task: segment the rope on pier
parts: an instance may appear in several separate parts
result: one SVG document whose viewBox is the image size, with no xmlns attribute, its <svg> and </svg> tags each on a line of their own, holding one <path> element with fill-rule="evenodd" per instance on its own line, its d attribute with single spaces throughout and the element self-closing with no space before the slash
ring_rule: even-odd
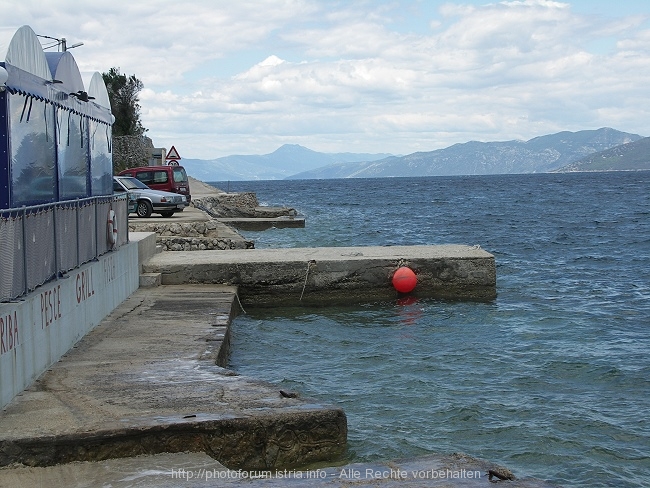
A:
<svg viewBox="0 0 650 488">
<path fill-rule="evenodd" d="M 305 278 L 302 290 L 299 301 L 301 301 L 303 297 L 307 282 L 310 269 L 312 264 L 316 264 L 316 260 L 310 260 L 309 262 L 308 260 Z"/>
<path fill-rule="evenodd" d="M 235 293 L 235 295 L 237 299 L 239 306 L 243 314 L 246 315 L 246 313 L 243 307 L 240 299 L 238 293 Z"/>
</svg>

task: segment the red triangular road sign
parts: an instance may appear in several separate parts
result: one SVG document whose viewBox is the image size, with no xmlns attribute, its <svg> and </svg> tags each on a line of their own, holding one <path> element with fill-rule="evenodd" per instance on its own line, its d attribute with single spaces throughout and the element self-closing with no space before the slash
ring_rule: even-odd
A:
<svg viewBox="0 0 650 488">
<path fill-rule="evenodd" d="M 181 158 L 176 149 L 174 146 L 172 146 L 168 153 L 166 157 L 167 160 L 180 160 Z"/>
</svg>

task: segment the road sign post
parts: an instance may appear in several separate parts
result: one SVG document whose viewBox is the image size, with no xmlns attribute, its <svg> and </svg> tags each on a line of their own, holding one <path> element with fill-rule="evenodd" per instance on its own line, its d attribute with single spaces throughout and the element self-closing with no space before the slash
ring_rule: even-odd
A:
<svg viewBox="0 0 650 488">
<path fill-rule="evenodd" d="M 179 166 L 179 161 L 181 158 L 178 152 L 174 146 L 172 146 L 166 156 L 167 165 L 175 166 Z"/>
</svg>

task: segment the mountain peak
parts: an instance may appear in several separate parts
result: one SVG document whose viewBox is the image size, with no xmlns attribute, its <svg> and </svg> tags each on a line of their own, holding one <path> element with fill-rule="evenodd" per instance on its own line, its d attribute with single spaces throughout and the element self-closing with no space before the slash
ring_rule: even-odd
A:
<svg viewBox="0 0 650 488">
<path fill-rule="evenodd" d="M 296 153 L 301 153 L 306 152 L 311 153 L 315 153 L 315 151 L 300 145 L 296 144 L 284 144 L 270 154 Z"/>
</svg>

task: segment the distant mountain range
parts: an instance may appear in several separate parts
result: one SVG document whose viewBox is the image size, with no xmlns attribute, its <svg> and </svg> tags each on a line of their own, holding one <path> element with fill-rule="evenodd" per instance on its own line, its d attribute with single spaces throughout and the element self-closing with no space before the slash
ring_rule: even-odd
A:
<svg viewBox="0 0 650 488">
<path fill-rule="evenodd" d="M 232 155 L 211 160 L 189 159 L 182 159 L 181 163 L 190 175 L 202 181 L 239 181 L 284 179 L 297 173 L 336 163 L 371 161 L 392 156 L 388 154 L 320 153 L 299 145 L 285 144 L 272 153 L 264 155 Z"/>
<path fill-rule="evenodd" d="M 581 171 L 650 169 L 650 138 L 606 128 L 573 132 L 563 132 L 534 138 L 528 141 L 484 142 L 472 141 L 429 152 L 419 152 L 403 156 L 396 156 L 384 154 L 319 153 L 298 145 L 284 145 L 274 152 L 266 155 L 229 156 L 211 160 L 183 159 L 181 163 L 190 175 L 204 181 L 223 181 L 277 179 L 301 179 L 456 175 L 473 175 Z"/>
</svg>

